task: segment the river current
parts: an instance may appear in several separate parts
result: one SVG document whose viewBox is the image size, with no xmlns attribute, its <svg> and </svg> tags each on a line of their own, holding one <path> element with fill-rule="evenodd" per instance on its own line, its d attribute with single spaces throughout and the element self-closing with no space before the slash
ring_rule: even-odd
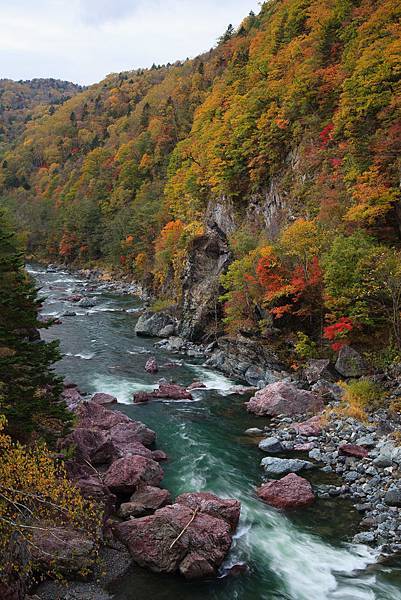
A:
<svg viewBox="0 0 401 600">
<path fill-rule="evenodd" d="M 154 340 L 136 337 L 134 330 L 141 302 L 132 296 L 115 296 L 100 289 L 88 291 L 89 282 L 66 272 L 49 273 L 41 266 L 29 265 L 28 270 L 36 280 L 45 299 L 42 314 L 57 318 L 67 311 L 76 311 L 76 316 L 62 317 L 62 323 L 44 331 L 41 335 L 47 340 L 59 339 L 64 358 L 56 365 L 56 370 L 89 394 L 99 391 L 115 394 L 119 401 L 117 409 L 144 423 L 157 432 L 157 447 L 167 452 L 170 460 L 162 465 L 165 471 L 164 485 L 175 495 L 189 491 L 210 491 L 222 496 L 238 498 L 242 503 L 241 521 L 225 566 L 246 562 L 249 572 L 234 576 L 220 577 L 212 581 L 189 583 L 178 577 L 153 574 L 135 566 L 109 590 L 117 600 L 277 600 L 401 600 L 401 571 L 399 563 L 378 563 L 376 552 L 366 546 L 351 544 L 352 536 L 357 532 L 358 516 L 349 503 L 341 499 L 319 500 L 310 508 L 287 515 L 265 505 L 255 498 L 255 487 L 261 484 L 262 471 L 259 464 L 264 455 L 252 439 L 242 434 L 248 427 L 264 425 L 264 420 L 248 415 L 243 405 L 244 397 L 230 394 L 229 390 L 236 382 L 201 366 L 201 361 L 171 354 L 153 347 Z M 154 401 L 145 405 L 132 405 L 133 391 L 153 389 L 161 376 L 184 385 L 200 379 L 208 388 L 194 392 L 194 401 Z M 161 369 L 158 375 L 147 374 L 143 367 L 152 353 L 161 366 L 164 362 L 180 361 L 175 369 Z M 96 301 L 94 308 L 84 309 L 67 302 L 66 296 L 78 292 Z M 324 484 L 324 475 L 312 475 L 314 484 Z"/>
</svg>

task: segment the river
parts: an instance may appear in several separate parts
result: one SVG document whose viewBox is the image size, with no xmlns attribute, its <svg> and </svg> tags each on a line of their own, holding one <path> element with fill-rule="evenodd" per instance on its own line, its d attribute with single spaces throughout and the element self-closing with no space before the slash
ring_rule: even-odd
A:
<svg viewBox="0 0 401 600">
<path fill-rule="evenodd" d="M 43 315 L 60 316 L 66 311 L 76 311 L 76 317 L 62 317 L 62 322 L 41 333 L 46 340 L 59 339 L 64 356 L 56 370 L 89 394 L 98 391 L 115 394 L 119 401 L 117 408 L 133 418 L 142 421 L 157 432 L 157 447 L 167 452 L 170 460 L 162 465 L 165 471 L 164 485 L 175 495 L 183 492 L 208 490 L 222 496 L 239 498 L 242 505 L 241 522 L 225 567 L 241 562 L 248 564 L 249 572 L 238 576 L 220 577 L 213 581 L 189 583 L 178 577 L 157 575 L 135 566 L 111 590 L 116 600 L 198 600 L 207 598 L 213 600 L 401 600 L 401 572 L 399 564 L 377 564 L 375 552 L 364 545 L 352 545 L 350 541 L 357 530 L 358 516 L 349 503 L 340 499 L 318 500 L 314 506 L 287 516 L 255 499 L 255 487 L 261 483 L 260 461 L 263 455 L 252 439 L 242 434 L 248 427 L 264 425 L 264 420 L 248 415 L 243 406 L 244 397 L 228 394 L 229 388 L 236 382 L 201 366 L 201 361 L 166 353 L 153 347 L 154 340 L 136 337 L 134 329 L 140 301 L 130 296 L 118 297 L 100 290 L 85 292 L 88 282 L 66 272 L 49 273 L 37 264 L 27 268 L 36 280 L 44 298 Z M 159 377 L 171 378 L 184 385 L 198 378 L 207 385 L 207 389 L 194 392 L 195 401 L 178 402 L 159 401 L 134 406 L 131 399 L 133 391 L 153 389 Z M 144 365 L 150 354 L 154 354 L 160 364 L 169 361 L 183 361 L 177 368 L 162 370 L 155 376 L 144 372 Z M 78 308 L 64 299 L 74 292 L 96 299 L 96 306 L 90 309 Z M 315 475 L 312 484 L 324 483 L 324 475 Z"/>
</svg>

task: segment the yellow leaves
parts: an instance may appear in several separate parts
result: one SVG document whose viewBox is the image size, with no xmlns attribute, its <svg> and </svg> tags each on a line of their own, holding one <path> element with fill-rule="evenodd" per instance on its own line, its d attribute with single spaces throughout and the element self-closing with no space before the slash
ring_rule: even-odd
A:
<svg viewBox="0 0 401 600">
<path fill-rule="evenodd" d="M 345 216 L 345 220 L 351 222 L 358 222 L 370 225 L 388 213 L 393 208 L 394 204 L 400 197 L 399 191 L 388 187 L 385 183 L 382 175 L 378 167 L 374 166 L 358 177 L 357 182 L 352 189 L 352 197 L 355 204 L 347 212 Z"/>
<path fill-rule="evenodd" d="M 299 257 L 302 261 L 309 260 L 313 257 L 318 255 L 321 247 L 321 243 L 318 228 L 315 222 L 303 218 L 299 218 L 285 229 L 281 235 L 280 240 L 280 246 L 288 256 Z"/>
</svg>

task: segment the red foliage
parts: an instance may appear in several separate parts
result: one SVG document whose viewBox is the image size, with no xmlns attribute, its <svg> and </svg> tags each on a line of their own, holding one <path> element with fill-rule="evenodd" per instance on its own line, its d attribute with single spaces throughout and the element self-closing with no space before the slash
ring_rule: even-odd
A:
<svg viewBox="0 0 401 600">
<path fill-rule="evenodd" d="M 339 321 L 335 323 L 324 328 L 323 337 L 331 342 L 331 346 L 334 351 L 338 351 L 348 343 L 348 337 L 351 332 L 354 328 L 353 322 L 347 317 L 341 317 Z"/>
<path fill-rule="evenodd" d="M 321 147 L 326 147 L 329 143 L 329 142 L 333 140 L 333 134 L 334 126 L 331 122 L 320 132 L 319 136 L 321 141 Z"/>
</svg>

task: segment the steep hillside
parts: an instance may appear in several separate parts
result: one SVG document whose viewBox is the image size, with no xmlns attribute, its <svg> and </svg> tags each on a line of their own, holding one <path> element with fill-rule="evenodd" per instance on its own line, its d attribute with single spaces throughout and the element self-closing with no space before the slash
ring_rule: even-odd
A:
<svg viewBox="0 0 401 600">
<path fill-rule="evenodd" d="M 0 79 L 0 156 L 7 148 L 23 131 L 27 123 L 40 117 L 47 113 L 52 114 L 57 106 L 82 90 L 81 86 L 68 82 L 49 78 L 51 79 L 35 79 L 28 81 L 14 81 L 7 79 Z"/>
<path fill-rule="evenodd" d="M 298 357 L 314 354 L 322 340 L 337 349 L 352 339 L 392 347 L 401 345 L 400 304 L 401 300 L 400 239 L 401 61 L 401 6 L 397 0 L 274 0 L 263 5 L 260 14 L 247 17 L 237 31 L 227 30 L 215 50 L 183 64 L 113 75 L 63 104 L 52 114 L 27 125 L 22 142 L 5 156 L 0 177 L 3 197 L 14 211 L 27 240 L 29 251 L 74 264 L 104 263 L 118 265 L 148 284 L 167 304 L 178 300 L 185 312 L 183 333 L 198 338 L 209 324 L 218 322 L 222 303 L 228 332 L 268 336 L 277 330 L 299 333 L 291 339 Z"/>
</svg>

